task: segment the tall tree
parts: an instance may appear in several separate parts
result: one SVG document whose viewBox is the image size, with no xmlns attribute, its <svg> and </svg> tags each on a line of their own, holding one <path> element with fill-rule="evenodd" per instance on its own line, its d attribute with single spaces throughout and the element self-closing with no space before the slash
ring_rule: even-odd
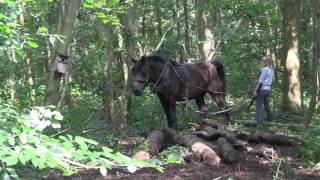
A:
<svg viewBox="0 0 320 180">
<path fill-rule="evenodd" d="M 190 42 L 189 24 L 188 9 L 188 0 L 183 0 L 183 4 L 184 16 L 184 26 L 185 24 L 184 28 L 185 32 L 184 36 L 185 40 L 185 47 L 187 56 L 190 56 L 190 52 L 191 50 L 190 45 L 191 47 Z"/>
<path fill-rule="evenodd" d="M 198 40 L 200 55 L 201 60 L 210 60 L 213 58 L 214 54 L 214 46 L 215 48 L 214 41 L 214 32 L 213 28 L 215 27 L 216 21 L 216 16 L 217 14 L 213 8 L 208 8 L 209 6 L 209 1 L 207 0 L 196 0 L 196 10 L 197 8 L 196 20 L 198 36 Z"/>
<path fill-rule="evenodd" d="M 179 9 L 180 5 L 180 0 L 176 0 L 175 3 L 175 5 L 173 9 L 173 13 L 176 20 L 177 35 L 179 50 L 179 55 L 180 63 L 184 63 L 184 56 L 182 44 L 183 44 L 181 40 L 181 25 L 180 20 L 179 16 L 180 18 L 180 13 Z"/>
<path fill-rule="evenodd" d="M 114 46 L 112 40 L 113 31 L 113 27 L 110 25 L 105 25 L 105 35 L 104 33 L 105 41 L 105 48 L 103 57 L 104 67 L 105 77 L 106 75 L 104 86 L 104 98 L 103 96 L 104 113 L 103 115 L 105 120 L 108 122 L 109 126 L 108 125 L 110 131 L 115 132 L 118 128 L 118 124 L 115 120 L 114 98 L 114 92 L 113 71 L 112 73 L 113 66 L 113 62 L 115 58 L 114 51 L 113 53 Z"/>
<path fill-rule="evenodd" d="M 132 93 L 130 87 L 131 82 L 130 63 L 130 58 L 134 58 L 136 57 L 135 53 L 136 45 L 137 27 L 135 22 L 134 15 L 135 9 L 133 5 L 129 5 L 128 10 L 126 16 L 127 29 L 124 29 L 128 32 L 126 47 L 127 56 L 126 60 L 123 65 L 124 74 L 125 86 L 124 84 L 125 99 L 123 105 L 123 109 L 125 121 L 127 122 L 128 118 L 128 114 L 130 110 L 131 100 Z"/>
<path fill-rule="evenodd" d="M 319 76 L 320 66 L 320 0 L 313 0 L 314 4 L 314 11 L 313 9 L 314 14 L 314 18 L 313 23 L 314 21 L 313 46 L 313 53 L 312 74 L 312 96 L 311 98 L 309 111 L 304 123 L 304 128 L 307 129 L 312 121 L 313 115 L 316 112 L 317 108 L 317 103 L 319 99 L 319 88 L 320 80 Z"/>
<path fill-rule="evenodd" d="M 163 33 L 162 30 L 162 21 L 161 16 L 162 14 L 160 6 L 161 8 L 161 0 L 158 0 L 153 3 L 155 3 L 154 6 L 154 10 L 155 10 L 157 25 L 158 35 L 161 39 Z"/>
<path fill-rule="evenodd" d="M 283 78 L 283 99 L 282 106 L 283 110 L 284 110 L 296 113 L 303 113 L 303 106 L 301 93 L 300 70 L 299 47 L 299 30 L 300 8 L 301 0 L 281 0 L 282 23 L 283 27 L 283 35 L 282 60 L 282 65 L 284 69 Z"/>
<path fill-rule="evenodd" d="M 68 84 L 66 81 L 70 78 L 66 75 L 70 73 L 62 74 L 56 74 L 56 65 L 58 56 L 70 57 L 70 45 L 72 34 L 74 27 L 74 21 L 75 23 L 77 13 L 81 3 L 81 0 L 60 0 L 58 3 L 59 9 L 59 13 L 57 27 L 57 34 L 64 36 L 63 42 L 57 41 L 56 39 L 50 60 L 50 67 L 46 82 L 46 91 L 44 99 L 44 104 L 47 105 L 51 104 L 58 105 L 64 99 L 63 95 L 66 90 L 64 85 Z"/>
</svg>

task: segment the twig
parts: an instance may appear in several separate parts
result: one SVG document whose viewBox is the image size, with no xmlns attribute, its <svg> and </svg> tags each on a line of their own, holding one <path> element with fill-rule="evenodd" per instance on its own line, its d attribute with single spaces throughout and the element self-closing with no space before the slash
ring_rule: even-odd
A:
<svg viewBox="0 0 320 180">
<path fill-rule="evenodd" d="M 172 24 L 163 35 L 155 50 L 157 52 L 163 43 L 167 34 L 170 32 L 174 25 L 175 24 Z"/>
<path fill-rule="evenodd" d="M 108 127 L 109 126 L 103 126 L 105 127 L 94 128 L 86 130 L 83 130 L 82 133 L 87 133 L 93 131 L 104 129 Z"/>
<path fill-rule="evenodd" d="M 230 173 L 223 175 L 219 177 L 212 179 L 214 180 L 218 180 L 223 178 L 223 177 L 231 175 L 231 173 Z"/>
<path fill-rule="evenodd" d="M 68 129 L 65 129 L 55 134 L 50 136 L 51 138 L 56 136 L 60 134 L 69 130 L 70 130 L 70 128 L 66 128 Z"/>
<path fill-rule="evenodd" d="M 281 159 L 280 159 L 277 169 L 276 173 L 274 177 L 274 179 L 277 179 L 275 180 L 279 179 L 279 175 L 281 163 L 282 162 Z"/>
</svg>

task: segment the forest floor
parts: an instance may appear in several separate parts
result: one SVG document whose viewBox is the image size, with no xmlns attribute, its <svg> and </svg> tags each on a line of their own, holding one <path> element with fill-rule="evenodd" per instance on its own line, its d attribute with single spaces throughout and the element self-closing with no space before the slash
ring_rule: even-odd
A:
<svg viewBox="0 0 320 180">
<path fill-rule="evenodd" d="M 168 164 L 163 166 L 165 169 L 164 174 L 152 168 L 142 168 L 134 173 L 130 173 L 126 171 L 117 169 L 110 170 L 106 176 L 101 176 L 99 170 L 91 170 L 85 171 L 70 177 L 66 177 L 56 174 L 44 179 L 68 179 L 72 180 L 117 179 L 139 180 L 160 179 L 173 179 L 178 180 L 187 179 L 204 180 L 208 179 L 215 180 L 237 180 L 235 179 L 243 180 L 261 180 L 284 179 L 288 179 L 293 180 L 297 179 L 301 180 L 316 179 L 320 179 L 320 171 L 316 171 L 303 167 L 303 160 L 300 156 L 300 151 L 299 147 L 277 146 L 271 146 L 277 153 L 277 158 L 268 158 L 258 157 L 254 155 L 242 153 L 238 162 L 232 163 L 223 163 L 215 167 L 209 166 L 206 162 L 194 161 L 182 164 Z M 251 144 L 253 148 L 259 144 Z"/>
</svg>

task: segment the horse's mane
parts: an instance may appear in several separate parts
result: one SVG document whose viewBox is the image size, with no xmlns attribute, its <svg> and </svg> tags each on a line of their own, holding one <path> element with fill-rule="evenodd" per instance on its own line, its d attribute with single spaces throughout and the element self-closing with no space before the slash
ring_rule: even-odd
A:
<svg viewBox="0 0 320 180">
<path fill-rule="evenodd" d="M 157 56 L 150 56 L 150 60 L 156 62 L 169 62 L 171 65 L 176 66 L 180 66 L 181 64 L 173 60 L 169 59 L 162 59 L 164 58 L 159 56 L 155 55 Z"/>
</svg>

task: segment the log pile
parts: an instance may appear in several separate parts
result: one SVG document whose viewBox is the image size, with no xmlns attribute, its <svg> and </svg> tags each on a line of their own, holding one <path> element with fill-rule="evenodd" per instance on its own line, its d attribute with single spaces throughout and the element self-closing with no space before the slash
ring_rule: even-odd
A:
<svg viewBox="0 0 320 180">
<path fill-rule="evenodd" d="M 150 149 L 148 153 L 151 157 L 158 156 L 160 151 L 165 148 L 177 144 L 187 147 L 194 153 L 184 156 L 186 161 L 190 161 L 190 157 L 197 157 L 211 166 L 219 165 L 221 162 L 230 163 L 238 161 L 240 153 L 245 153 L 268 158 L 277 157 L 276 151 L 272 148 L 265 146 L 265 144 L 284 146 L 298 146 L 302 144 L 302 141 L 296 138 L 290 137 L 283 134 L 259 133 L 251 133 L 240 131 L 230 130 L 220 125 L 206 123 L 201 125 L 193 132 L 179 132 L 169 128 L 162 129 L 153 131 L 148 138 L 148 142 L 150 146 Z M 263 145 L 254 148 L 249 145 L 253 143 Z"/>
</svg>

